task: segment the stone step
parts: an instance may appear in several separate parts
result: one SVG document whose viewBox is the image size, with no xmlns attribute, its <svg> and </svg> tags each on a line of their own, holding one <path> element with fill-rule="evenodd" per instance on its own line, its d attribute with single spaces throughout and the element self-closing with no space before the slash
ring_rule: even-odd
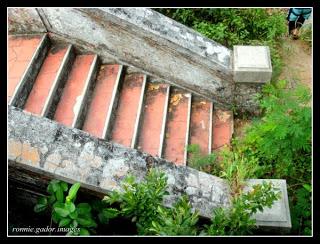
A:
<svg viewBox="0 0 320 244">
<path fill-rule="evenodd" d="M 215 109 L 213 115 L 213 135 L 212 151 L 215 151 L 221 149 L 226 145 L 230 145 L 232 137 L 233 131 L 233 115 L 232 111 L 225 111 L 223 110 Z"/>
<path fill-rule="evenodd" d="M 117 95 L 117 91 L 119 86 L 119 82 L 122 70 L 122 65 L 115 64 L 113 65 L 105 65 L 101 66 L 97 79 L 93 94 L 92 99 L 82 130 L 86 131 L 91 134 L 97 137 L 104 139 L 106 138 L 106 133 L 107 133 L 110 120 L 110 114 L 112 113 L 113 105 L 115 101 Z"/>
<path fill-rule="evenodd" d="M 47 35 L 10 35 L 8 39 L 8 63 L 9 67 L 8 76 L 7 103 L 14 106 L 22 108 L 24 106 L 27 97 L 31 90 L 33 86 L 34 81 L 39 71 L 41 64 L 42 64 L 50 44 L 50 42 Z"/>
<path fill-rule="evenodd" d="M 66 59 L 65 57 L 69 54 L 71 47 L 61 46 L 52 46 L 44 62 L 41 67 L 40 71 L 37 77 L 24 107 L 25 110 L 37 115 L 43 115 L 47 107 L 51 105 L 46 100 L 50 100 L 53 94 L 52 90 L 54 91 L 58 84 L 59 80 L 62 76 L 60 74 L 63 68 L 64 62 Z"/>
<path fill-rule="evenodd" d="M 11 37 L 10 47 L 14 48 L 22 45 L 27 40 L 34 40 L 26 44 L 33 43 L 34 52 L 45 51 L 46 57 L 42 63 L 40 59 L 28 62 L 37 64 L 40 68 L 35 70 L 35 79 L 27 77 L 24 82 L 24 92 L 17 93 L 17 97 L 24 96 L 16 106 L 34 114 L 52 119 L 66 126 L 81 129 L 96 137 L 121 144 L 168 160 L 178 165 L 187 165 L 188 156 L 186 148 L 190 144 L 198 144 L 203 155 L 207 154 L 224 146 L 230 144 L 233 130 L 233 120 L 231 111 L 213 110 L 213 103 L 181 89 L 158 81 L 147 82 L 147 75 L 130 68 L 124 70 L 121 64 L 105 64 L 100 67 L 98 56 L 93 54 L 80 54 L 69 45 L 54 42 L 50 48 L 50 41 L 47 35 L 39 36 Z M 20 52 L 19 60 L 24 60 L 26 54 Z M 11 54 L 9 65 L 13 65 L 13 59 Z M 15 70 L 13 66 L 9 73 L 14 74 Z M 30 59 L 32 52 L 28 50 Z M 34 67 L 29 65 L 28 70 Z M 11 49 L 12 54 L 15 49 Z"/>
<path fill-rule="evenodd" d="M 66 126 L 77 128 L 81 126 L 81 119 L 84 109 L 87 104 L 88 95 L 93 82 L 97 65 L 97 55 L 93 55 L 80 55 L 76 57 L 69 76 L 65 86 L 60 100 L 57 106 L 54 116 L 54 120 Z"/>
<path fill-rule="evenodd" d="M 190 139 L 189 144 L 197 144 L 200 146 L 200 150 L 201 154 L 205 155 L 211 153 L 212 137 L 212 126 L 213 106 L 212 102 L 206 100 L 201 98 L 197 98 L 193 97 L 192 104 L 191 112 L 190 131 Z"/>
<path fill-rule="evenodd" d="M 187 156 L 186 153 L 186 148 L 188 144 L 189 140 L 189 127 L 191 107 L 191 94 L 183 91 L 179 89 L 175 88 L 170 95 L 170 99 L 168 108 L 168 112 L 166 124 L 166 132 L 164 142 L 164 158 L 178 165 L 186 165 Z"/>
<path fill-rule="evenodd" d="M 161 157 L 162 151 L 163 138 L 163 134 L 166 118 L 167 107 L 169 96 L 169 85 L 160 83 L 148 83 L 146 90 L 146 94 L 143 112 L 143 115 L 140 134 L 138 140 L 138 144 L 137 149 L 155 156 Z"/>
<path fill-rule="evenodd" d="M 127 147 L 131 147 L 135 143 L 137 131 L 137 121 L 139 121 L 143 95 L 146 82 L 146 76 L 142 74 L 138 73 L 132 74 L 126 74 L 124 78 L 123 85 L 120 94 L 118 107 L 115 116 L 113 123 L 113 129 L 111 135 L 111 140 L 115 142 L 123 145 Z"/>
</svg>

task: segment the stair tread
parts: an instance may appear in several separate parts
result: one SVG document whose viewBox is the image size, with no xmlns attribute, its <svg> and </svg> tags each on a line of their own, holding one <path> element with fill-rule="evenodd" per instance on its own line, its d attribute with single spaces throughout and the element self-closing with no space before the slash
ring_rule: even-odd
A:
<svg viewBox="0 0 320 244">
<path fill-rule="evenodd" d="M 116 89 L 115 86 L 118 75 L 120 69 L 120 65 L 116 64 L 114 65 L 105 65 L 101 66 L 98 76 L 95 88 L 94 89 L 90 106 L 84 123 L 83 130 L 91 134 L 100 138 L 103 138 L 103 134 L 110 103 L 112 96 L 113 90 Z"/>
<path fill-rule="evenodd" d="M 217 150 L 221 148 L 226 145 L 230 145 L 231 140 L 233 132 L 233 120 L 232 111 L 230 111 L 216 110 L 218 109 L 214 110 L 213 121 L 213 137 L 212 150 Z"/>
<path fill-rule="evenodd" d="M 129 147 L 131 146 L 134 130 L 135 123 L 142 89 L 144 74 L 129 74 L 131 75 L 126 75 L 124 80 L 122 89 L 120 93 L 118 108 L 116 112 L 115 119 L 113 122 L 114 126 L 112 132 L 112 141 L 123 145 Z"/>
<path fill-rule="evenodd" d="M 54 119 L 58 122 L 67 126 L 72 126 L 74 120 L 77 112 L 80 107 L 82 98 L 83 91 L 85 88 L 85 83 L 90 70 L 91 65 L 94 61 L 95 55 L 80 55 L 76 57 L 69 76 L 67 80 L 60 100 L 58 104 L 55 112 Z"/>
<path fill-rule="evenodd" d="M 158 155 L 160 144 L 160 139 L 162 127 L 163 119 L 163 115 L 166 99 L 167 88 L 168 84 L 148 83 L 146 91 L 145 106 L 144 104 L 143 118 L 141 124 L 141 130 L 138 142 L 138 149 L 148 153 L 154 156 L 160 156 Z"/>
<path fill-rule="evenodd" d="M 43 64 L 37 77 L 33 87 L 30 93 L 24 108 L 25 110 L 35 114 L 40 115 L 45 105 L 45 103 L 49 95 L 51 87 L 53 86 L 54 82 L 63 59 L 67 51 L 67 47 L 63 46 L 53 46 L 50 50 Z"/>
<path fill-rule="evenodd" d="M 164 153 L 164 157 L 168 160 L 173 162 L 178 165 L 184 165 L 184 160 L 186 141 L 186 136 L 188 120 L 188 102 L 190 93 L 184 92 L 180 90 L 174 90 L 170 96 L 166 128 L 165 142 Z"/>
<path fill-rule="evenodd" d="M 211 127 L 211 123 L 210 116 L 213 116 L 210 112 L 211 102 L 208 101 L 204 99 L 199 99 L 192 101 L 192 108 L 190 124 L 190 139 L 189 144 L 198 144 L 200 147 L 200 152 L 205 155 L 209 153 L 209 148 L 211 136 L 210 137 Z"/>
<path fill-rule="evenodd" d="M 41 41 L 42 35 L 35 35 L 19 36 L 9 35 L 8 42 L 8 64 L 9 68 L 8 73 L 8 78 L 7 99 L 7 103 L 9 103 L 13 94 L 21 79 L 28 66 L 29 62 L 31 61 L 32 57 L 35 52 Z"/>
</svg>

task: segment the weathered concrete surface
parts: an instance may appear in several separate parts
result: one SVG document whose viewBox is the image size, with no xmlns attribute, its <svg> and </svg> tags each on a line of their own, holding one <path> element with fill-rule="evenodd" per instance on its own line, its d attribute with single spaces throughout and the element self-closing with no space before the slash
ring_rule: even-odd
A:
<svg viewBox="0 0 320 244">
<path fill-rule="evenodd" d="M 234 73 L 234 81 L 244 83 L 266 83 L 270 82 L 272 74 L 272 69 L 270 53 L 269 47 L 265 46 L 234 46 L 233 58 L 234 62 L 233 61 L 234 67 L 233 69 Z"/>
<path fill-rule="evenodd" d="M 232 51 L 206 38 L 194 31 L 152 10 L 143 8 L 136 9 L 132 8 L 121 9 L 101 8 L 80 9 L 72 8 L 42 8 L 38 10 L 45 24 L 48 31 L 67 38 L 70 43 L 84 45 L 92 51 L 98 53 L 101 57 L 103 62 L 112 58 L 123 64 L 129 64 L 167 81 L 191 90 L 214 101 L 217 106 L 228 108 L 232 105 L 232 95 L 233 83 L 231 59 Z"/>
<path fill-rule="evenodd" d="M 260 184 L 264 181 L 268 183 L 271 182 L 274 186 L 280 190 L 281 196 L 279 200 L 275 201 L 271 208 L 265 207 L 263 212 L 258 212 L 252 216 L 256 219 L 256 224 L 266 230 L 272 231 L 277 230 L 283 232 L 289 232 L 291 228 L 291 221 L 289 205 L 287 190 L 286 180 L 278 179 L 251 179 L 246 181 L 247 185 L 244 190 L 244 192 L 250 191 L 253 185 Z"/>
<path fill-rule="evenodd" d="M 29 33 L 46 31 L 40 26 L 45 26 L 51 38 L 72 44 L 78 49 L 85 52 L 93 52 L 98 54 L 104 64 L 118 63 L 134 67 L 144 73 L 153 76 L 156 80 L 163 81 L 182 88 L 213 101 L 216 108 L 229 109 L 235 106 L 242 111 L 254 113 L 258 106 L 257 102 L 253 99 L 254 95 L 260 91 L 261 82 L 253 83 L 258 80 L 263 81 L 268 80 L 272 71 L 259 68 L 249 70 L 240 62 L 240 66 L 232 64 L 237 61 L 234 52 L 185 26 L 159 13 L 147 8 L 28 8 L 11 8 L 9 12 L 10 31 L 17 33 Z M 246 55 L 244 60 L 246 66 L 248 61 L 253 61 L 253 66 L 260 64 L 255 61 L 257 55 L 253 54 L 252 58 Z M 248 87 L 243 86 L 243 82 L 249 82 Z"/>
<path fill-rule="evenodd" d="M 78 181 L 87 189 L 103 193 L 116 189 L 120 189 L 120 182 L 130 173 L 136 176 L 138 180 L 142 180 L 150 167 L 162 169 L 167 175 L 170 195 L 165 199 L 164 204 L 168 206 L 172 205 L 177 198 L 185 193 L 189 196 L 192 206 L 200 211 L 201 216 L 210 218 L 215 207 L 230 207 L 230 192 L 227 182 L 217 177 L 203 173 L 188 167 L 179 167 L 165 160 L 153 157 L 147 154 L 96 138 L 83 131 L 69 128 L 48 119 L 32 115 L 12 106 L 8 106 L 8 157 L 10 167 L 21 167 L 40 174 L 72 183 Z"/>
<path fill-rule="evenodd" d="M 235 100 L 234 104 L 236 105 L 237 111 L 239 113 L 249 113 L 256 116 L 260 114 L 261 112 L 258 101 L 256 100 L 256 96 L 260 94 L 261 94 L 262 89 L 264 84 L 254 83 L 236 83 L 235 85 L 234 96 L 234 100 Z"/>
<path fill-rule="evenodd" d="M 8 8 L 8 29 L 9 33 L 21 34 L 28 33 L 28 34 L 33 33 L 38 33 L 47 32 L 47 31 L 35 8 Z"/>
</svg>

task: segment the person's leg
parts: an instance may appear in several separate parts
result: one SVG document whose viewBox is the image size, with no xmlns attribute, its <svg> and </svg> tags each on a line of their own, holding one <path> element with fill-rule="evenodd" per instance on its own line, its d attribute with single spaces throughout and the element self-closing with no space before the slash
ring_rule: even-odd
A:
<svg viewBox="0 0 320 244">
<path fill-rule="evenodd" d="M 296 22 L 296 26 L 298 29 L 302 27 L 303 23 L 305 22 L 305 18 L 301 15 L 302 16 L 299 16 Z"/>
<path fill-rule="evenodd" d="M 288 22 L 288 26 L 289 36 L 292 35 L 293 30 L 296 29 L 296 21 L 298 17 L 298 15 L 294 12 L 292 8 L 289 9 L 291 10 L 289 10 L 287 18 Z"/>
</svg>

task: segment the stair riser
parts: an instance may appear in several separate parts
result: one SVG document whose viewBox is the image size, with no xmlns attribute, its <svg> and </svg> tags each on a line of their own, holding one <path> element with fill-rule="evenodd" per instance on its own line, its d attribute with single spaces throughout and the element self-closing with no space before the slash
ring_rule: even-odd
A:
<svg viewBox="0 0 320 244">
<path fill-rule="evenodd" d="M 158 154 L 160 158 L 161 157 L 163 156 L 164 141 L 166 132 L 166 125 L 168 109 L 169 104 L 170 94 L 171 89 L 169 88 L 171 87 L 170 84 L 167 88 L 165 104 L 164 108 L 163 115 L 162 127 L 160 137 L 160 145 Z"/>
<path fill-rule="evenodd" d="M 14 92 L 9 103 L 11 105 L 16 107 L 23 108 L 30 93 L 33 87 L 36 78 L 40 70 L 42 63 L 43 63 L 48 51 L 50 47 L 50 41 L 47 35 L 44 35 L 37 49 L 33 55 L 24 73 L 21 78 L 19 83 Z"/>
<path fill-rule="evenodd" d="M 124 67 L 121 65 L 119 69 L 117 80 L 113 91 L 106 120 L 105 129 L 104 127 L 103 137 L 108 141 L 110 141 L 112 136 L 112 132 L 116 115 L 116 113 L 119 103 L 120 94 L 123 84 L 124 79 L 124 75 L 126 71 Z"/>
<path fill-rule="evenodd" d="M 136 148 L 137 140 L 139 132 L 141 128 L 142 119 L 143 115 L 143 110 L 145 95 L 145 90 L 147 81 L 147 77 L 148 76 L 144 75 L 143 82 L 141 90 L 141 92 L 138 110 L 136 119 L 135 124 L 134 132 L 133 137 L 131 144 L 131 148 Z"/>
<path fill-rule="evenodd" d="M 95 86 L 96 78 L 97 73 L 99 65 L 100 60 L 99 62 L 98 56 L 95 56 L 95 57 L 91 65 L 87 78 L 83 92 L 82 99 L 78 112 L 74 118 L 74 120 L 72 126 L 74 128 L 82 128 L 84 121 L 89 105 L 91 101 L 92 93 Z"/>
</svg>

